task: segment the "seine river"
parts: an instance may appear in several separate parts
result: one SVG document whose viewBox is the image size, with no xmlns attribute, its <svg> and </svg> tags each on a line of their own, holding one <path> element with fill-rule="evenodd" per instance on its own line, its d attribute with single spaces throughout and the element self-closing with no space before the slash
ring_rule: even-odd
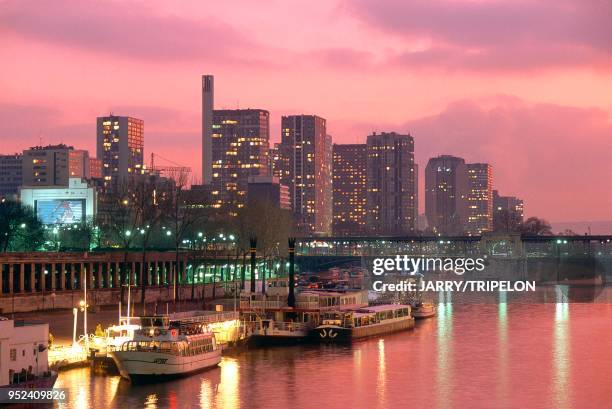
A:
<svg viewBox="0 0 612 409">
<path fill-rule="evenodd" d="M 318 346 L 256 349 L 224 357 L 220 367 L 183 380 L 136 387 L 116 376 L 93 376 L 87 368 L 62 372 L 55 386 L 69 389 L 69 401 L 58 406 L 68 408 L 314 408 L 321 409 L 344 408 L 612 408 L 612 304 L 552 304 L 440 304 L 437 318 L 417 323 L 416 329 L 356 343 L 351 346 Z"/>
</svg>

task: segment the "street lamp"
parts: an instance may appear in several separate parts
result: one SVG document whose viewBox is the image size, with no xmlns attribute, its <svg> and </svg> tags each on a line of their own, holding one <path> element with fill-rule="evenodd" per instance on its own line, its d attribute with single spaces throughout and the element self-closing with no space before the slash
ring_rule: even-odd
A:
<svg viewBox="0 0 612 409">
<path fill-rule="evenodd" d="M 131 236 L 131 232 L 130 230 L 127 230 L 126 229 L 125 234 L 127 237 Z"/>
</svg>

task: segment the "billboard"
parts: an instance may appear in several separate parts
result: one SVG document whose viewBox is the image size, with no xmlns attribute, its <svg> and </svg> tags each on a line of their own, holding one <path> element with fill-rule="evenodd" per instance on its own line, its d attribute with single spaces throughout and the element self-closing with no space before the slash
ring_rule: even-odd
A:
<svg viewBox="0 0 612 409">
<path fill-rule="evenodd" d="M 85 199 L 46 199 L 44 200 L 36 200 L 35 205 L 36 213 L 43 224 L 66 224 L 79 223 L 85 221 Z"/>
</svg>

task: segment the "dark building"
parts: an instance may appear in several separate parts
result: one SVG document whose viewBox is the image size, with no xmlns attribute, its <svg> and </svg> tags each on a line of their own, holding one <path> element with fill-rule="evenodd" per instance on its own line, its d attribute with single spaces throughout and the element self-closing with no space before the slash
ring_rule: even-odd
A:
<svg viewBox="0 0 612 409">
<path fill-rule="evenodd" d="M 43 187 L 56 186 L 67 187 L 69 184 L 69 178 L 91 179 L 91 173 L 92 159 L 95 163 L 95 159 L 89 157 L 88 151 L 84 150 L 76 150 L 71 146 L 60 144 L 59 145 L 37 146 L 31 148 L 23 151 L 22 162 L 22 185 L 32 187 Z"/>
<path fill-rule="evenodd" d="M 261 109 L 242 109 L 238 110 L 213 110 L 212 139 L 212 175 L 211 190 L 213 207 L 226 211 L 232 216 L 237 215 L 237 211 L 245 205 L 246 199 L 248 178 L 252 176 L 267 176 L 269 171 L 268 157 L 269 153 L 269 112 Z"/>
<path fill-rule="evenodd" d="M 333 166 L 332 170 L 333 178 L 333 235 L 338 236 L 349 236 L 366 235 L 366 201 L 367 191 L 366 182 L 367 144 L 333 144 Z"/>
<path fill-rule="evenodd" d="M 491 231 L 493 227 L 493 176 L 492 165 L 485 163 L 474 163 L 472 164 L 467 164 L 468 178 L 468 193 L 467 197 L 468 205 L 468 217 L 466 229 L 467 233 L 473 235 L 479 235 L 485 232 Z"/>
<path fill-rule="evenodd" d="M 18 194 L 19 188 L 22 184 L 22 154 L 14 154 L 12 155 L 0 155 L 0 198 L 5 197 L 13 197 Z"/>
<path fill-rule="evenodd" d="M 369 233 L 377 235 L 388 235 L 415 234 L 415 221 L 416 207 L 415 182 L 416 174 L 414 164 L 414 141 L 412 135 L 402 135 L 392 132 L 391 133 L 371 134 L 367 138 L 366 184 L 367 188 L 366 205 L 366 223 Z"/>
<path fill-rule="evenodd" d="M 326 132 L 326 119 L 313 115 L 282 116 L 281 127 L 281 143 L 278 147 L 279 161 L 275 174 L 280 175 L 282 184 L 288 186 L 293 211 L 297 220 L 298 227 L 305 235 L 331 235 L 332 218 L 331 138 Z"/>
<path fill-rule="evenodd" d="M 291 210 L 291 206 L 288 188 L 279 182 L 279 178 L 271 176 L 251 176 L 248 181 L 247 194 L 247 203 L 262 202 L 266 203 L 274 207 L 286 210 Z"/>
<path fill-rule="evenodd" d="M 464 234 L 468 218 L 467 198 L 468 194 L 468 172 L 464 159 L 448 155 L 443 155 L 429 160 L 425 171 L 425 208 L 429 229 L 441 234 Z"/>
<path fill-rule="evenodd" d="M 126 116 L 117 116 L 111 115 L 97 118 L 97 158 L 102 161 L 102 175 L 105 181 L 108 183 L 124 180 L 132 174 L 144 174 L 144 120 Z"/>
<path fill-rule="evenodd" d="M 500 196 L 497 190 L 493 190 L 493 226 L 494 230 L 511 231 L 517 229 L 519 225 L 523 222 L 524 216 L 524 205 L 523 200 L 513 196 Z"/>
</svg>

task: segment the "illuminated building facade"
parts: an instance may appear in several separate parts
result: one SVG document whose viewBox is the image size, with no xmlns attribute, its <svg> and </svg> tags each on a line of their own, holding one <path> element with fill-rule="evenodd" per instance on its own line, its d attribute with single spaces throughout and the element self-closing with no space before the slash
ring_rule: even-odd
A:
<svg viewBox="0 0 612 409">
<path fill-rule="evenodd" d="M 326 120 L 316 115 L 294 115 L 281 117 L 281 143 L 278 147 L 279 151 L 278 173 L 281 178 L 281 183 L 288 186 L 293 210 L 297 220 L 298 228 L 303 234 L 312 235 L 331 235 L 332 221 L 332 182 L 331 178 L 332 166 L 331 138 L 326 132 Z"/>
<path fill-rule="evenodd" d="M 22 183 L 22 154 L 13 154 L 11 155 L 0 155 L 0 198 L 7 197 L 16 196 Z"/>
<path fill-rule="evenodd" d="M 269 112 L 261 109 L 241 109 L 237 110 L 213 110 L 212 136 L 212 178 L 210 192 L 213 207 L 227 212 L 232 216 L 236 216 L 239 209 L 245 205 L 249 176 L 267 176 L 269 172 Z"/>
<path fill-rule="evenodd" d="M 367 153 L 366 144 L 333 144 L 333 151 L 332 183 L 333 189 L 333 236 L 357 236 L 366 234 L 366 171 Z"/>
<path fill-rule="evenodd" d="M 106 183 L 116 182 L 120 180 L 124 180 L 129 176 L 133 174 L 140 174 L 144 173 L 144 120 L 126 116 L 117 116 L 111 115 L 97 118 L 97 158 L 102 160 L 102 175 Z"/>
<path fill-rule="evenodd" d="M 464 159 L 448 155 L 443 155 L 429 159 L 425 172 L 425 207 L 428 225 L 435 233 L 444 234 L 464 234 L 468 216 L 467 198 L 468 194 L 468 172 Z"/>
<path fill-rule="evenodd" d="M 366 160 L 366 185 L 367 189 L 366 202 L 366 223 L 369 234 L 389 235 L 414 234 L 416 225 L 415 218 L 417 202 L 415 188 L 415 181 L 416 175 L 414 163 L 414 138 L 410 135 L 402 135 L 394 132 L 388 133 L 383 132 L 379 134 L 375 133 L 367 137 Z"/>
<path fill-rule="evenodd" d="M 473 235 L 478 235 L 493 230 L 493 180 L 492 165 L 485 163 L 472 163 L 467 165 L 468 179 L 468 192 L 467 199 L 468 215 L 466 229 L 466 233 Z"/>
</svg>

